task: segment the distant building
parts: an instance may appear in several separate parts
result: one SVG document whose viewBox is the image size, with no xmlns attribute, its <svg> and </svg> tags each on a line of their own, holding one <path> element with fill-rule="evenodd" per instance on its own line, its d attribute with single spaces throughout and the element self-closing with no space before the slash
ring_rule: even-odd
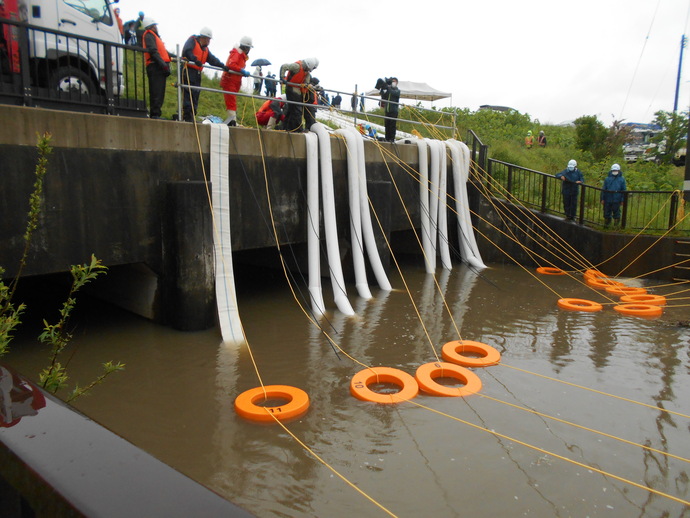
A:
<svg viewBox="0 0 690 518">
<path fill-rule="evenodd" d="M 660 133 L 662 129 L 659 125 L 644 123 L 627 122 L 621 124 L 621 127 L 629 128 L 630 132 L 627 141 L 623 147 L 624 160 L 630 163 L 642 159 L 647 161 L 654 160 L 653 152 L 657 149 L 657 144 L 652 142 L 652 138 Z M 659 151 L 663 151 L 664 145 L 663 141 L 659 147 Z"/>
<path fill-rule="evenodd" d="M 493 105 L 482 105 L 478 108 L 481 110 L 489 110 L 501 112 L 516 111 L 518 111 L 516 109 L 509 107 L 505 106 Z"/>
</svg>

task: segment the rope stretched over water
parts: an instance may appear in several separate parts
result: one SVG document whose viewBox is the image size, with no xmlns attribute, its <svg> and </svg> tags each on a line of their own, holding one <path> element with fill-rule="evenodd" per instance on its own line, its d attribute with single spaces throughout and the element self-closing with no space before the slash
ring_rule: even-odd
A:
<svg viewBox="0 0 690 518">
<path fill-rule="evenodd" d="M 266 411 L 283 429 L 287 433 L 304 449 L 322 464 L 326 467 L 353 489 L 359 493 L 376 506 L 392 517 L 398 517 L 394 513 L 375 500 L 349 480 L 323 459 L 306 444 L 302 441 L 279 420 L 278 420 L 274 414 L 266 410 Z"/>
<path fill-rule="evenodd" d="M 504 438 L 533 449 L 602 474 L 630 484 L 687 505 L 688 502 L 659 491 L 654 490 L 645 486 L 582 463 L 549 452 L 541 448 L 529 444 L 466 422 L 417 403 L 413 402 L 411 403 L 431 411 L 488 432 L 500 437 Z M 283 269 L 294 298 L 310 322 L 320 328 L 322 333 L 330 340 L 332 344 L 340 350 L 343 354 L 356 363 L 365 367 L 370 368 L 365 365 L 346 353 L 323 329 L 318 322 L 315 321 L 304 308 L 294 290 L 294 287 L 287 274 L 287 269 L 281 249 L 272 209 L 270 198 L 270 193 L 268 187 L 268 179 L 265 161 L 265 156 L 261 139 L 261 132 L 259 129 L 259 134 L 264 172 L 264 177 L 266 188 L 266 192 L 269 202 L 269 210 L 271 214 L 271 222 Z M 395 515 L 373 499 L 360 490 L 351 482 L 344 477 L 322 459 L 305 444 L 301 441 L 282 423 L 273 417 L 287 433 L 315 458 L 327 467 L 348 484 L 359 492 L 373 503 L 390 515 L 395 517 Z M 654 406 L 638 402 L 585 387 L 580 386 L 572 383 L 542 375 L 507 365 L 502 363 L 502 365 L 545 378 L 564 383 L 580 388 L 591 390 L 600 394 L 606 395 L 659 410 L 665 410 Z M 400 274 L 408 294 L 433 349 L 433 345 L 418 309 L 415 304 L 408 286 L 402 274 L 401 269 L 394 254 L 392 252 L 390 244 L 386 238 L 386 243 L 393 259 Z M 561 422 L 567 424 L 595 433 L 599 433 L 605 436 L 616 439 L 616 437 L 563 420 L 557 419 Z M 541 413 L 512 404 L 506 403 L 511 406 L 545 417 L 556 419 Z M 393 180 L 398 196 L 402 201 L 402 197 L 393 177 L 388 161 L 385 161 L 389 174 Z M 383 230 L 378 215 L 374 209 L 370 199 L 369 204 L 376 218 L 379 227 Z M 651 451 L 658 452 L 682 460 L 687 461 L 687 459 L 656 450 L 646 447 Z M 636 445 L 635 443 L 621 438 L 617 439 L 630 444 Z M 685 417 L 690 417 L 679 413 L 668 411 L 671 413 Z M 411 221 L 411 217 L 405 208 L 409 220 Z M 436 284 L 440 292 L 440 288 L 434 276 Z M 448 307 L 444 296 L 444 304 Z M 501 401 L 496 399 L 485 396 L 496 401 Z M 383 148 L 379 144 L 379 149 Z"/>
<path fill-rule="evenodd" d="M 690 463 L 690 459 L 666 452 L 632 441 L 598 430 L 591 428 L 547 414 L 525 407 L 492 397 L 478 391 L 477 395 L 483 398 L 491 400 L 524 411 L 574 427 L 637 447 L 685 462 Z"/>
<path fill-rule="evenodd" d="M 421 408 L 487 433 L 553 457 L 575 465 L 579 466 L 638 488 L 685 505 L 690 505 L 690 501 L 684 500 L 680 498 L 633 481 L 587 464 L 555 453 L 533 445 L 512 437 L 478 425 L 424 405 L 420 404 L 413 400 L 405 400 L 401 399 Z"/>
</svg>

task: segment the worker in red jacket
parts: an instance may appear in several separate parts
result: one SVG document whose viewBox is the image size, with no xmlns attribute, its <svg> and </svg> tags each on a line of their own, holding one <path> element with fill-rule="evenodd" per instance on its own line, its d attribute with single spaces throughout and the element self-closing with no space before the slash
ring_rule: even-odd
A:
<svg viewBox="0 0 690 518">
<path fill-rule="evenodd" d="M 285 97 L 284 95 L 274 99 L 269 99 L 263 103 L 263 104 L 256 114 L 256 119 L 259 126 L 266 126 L 266 129 L 275 129 L 278 122 L 284 120 L 284 115 L 283 110 L 285 105 L 284 101 Z"/>
<path fill-rule="evenodd" d="M 236 46 L 232 49 L 226 62 L 227 71 L 222 74 L 220 85 L 223 90 L 229 92 L 238 92 L 241 86 L 242 77 L 246 77 L 250 75 L 245 68 L 249 52 L 253 46 L 252 38 L 244 36 Z M 229 126 L 237 126 L 236 118 L 237 104 L 235 95 L 225 94 L 225 101 L 227 113 L 227 117 L 223 122 Z"/>
</svg>

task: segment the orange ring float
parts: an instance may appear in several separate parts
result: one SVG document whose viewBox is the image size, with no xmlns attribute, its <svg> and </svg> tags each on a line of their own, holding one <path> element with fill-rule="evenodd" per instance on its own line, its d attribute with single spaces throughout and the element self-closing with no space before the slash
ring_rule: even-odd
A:
<svg viewBox="0 0 690 518">
<path fill-rule="evenodd" d="M 417 382 L 412 376 L 398 369 L 387 367 L 372 367 L 360 371 L 354 375 L 351 381 L 350 388 L 351 394 L 355 397 L 361 400 L 384 404 L 393 404 L 412 399 L 417 396 L 419 389 Z M 402 388 L 399 392 L 391 394 L 383 394 L 372 391 L 368 386 L 374 383 L 392 383 Z"/>
<path fill-rule="evenodd" d="M 435 362 L 422 365 L 416 371 L 415 378 L 421 390 L 429 394 L 436 396 L 462 397 L 479 392 L 482 386 L 480 378 L 473 372 L 468 369 L 453 363 L 441 362 Z M 464 383 L 464 387 L 454 387 L 441 385 L 434 380 L 439 377 L 447 377 L 456 379 Z"/>
<path fill-rule="evenodd" d="M 562 298 L 557 301 L 558 308 L 559 306 L 562 309 L 574 311 L 596 312 L 602 310 L 603 306 L 600 304 L 590 300 L 575 298 Z"/>
<path fill-rule="evenodd" d="M 279 420 L 284 420 L 299 416 L 305 413 L 309 407 L 309 398 L 306 392 L 298 388 L 284 385 L 272 385 L 263 387 L 257 387 L 241 393 L 236 399 L 234 404 L 236 412 L 241 416 L 250 420 L 264 422 L 273 422 L 274 417 Z M 260 406 L 255 403 L 259 401 L 266 401 L 272 399 L 288 400 L 284 405 L 276 406 Z"/>
<path fill-rule="evenodd" d="M 603 277 L 597 277 L 589 276 L 585 278 L 585 283 L 589 286 L 599 289 L 605 289 L 609 287 L 622 287 L 625 285 L 618 281 Z"/>
<path fill-rule="evenodd" d="M 466 340 L 457 340 L 446 343 L 442 348 L 442 356 L 446 361 L 467 367 L 483 367 L 498 364 L 500 360 L 500 354 L 498 350 L 486 344 L 474 341 Z M 464 352 L 468 352 L 482 355 L 480 357 L 471 357 L 460 354 Z"/>
<path fill-rule="evenodd" d="M 613 309 L 624 315 L 646 317 L 656 317 L 661 315 L 663 311 L 659 305 L 655 305 L 638 303 L 625 303 L 627 304 L 616 305 Z"/>
<path fill-rule="evenodd" d="M 562 269 L 553 267 L 538 267 L 536 270 L 537 273 L 545 275 L 565 275 L 565 273 Z"/>
<path fill-rule="evenodd" d="M 620 298 L 621 302 L 626 303 L 638 303 L 650 305 L 666 305 L 666 298 L 660 295 L 646 294 L 640 294 L 638 295 L 625 295 Z"/>
<path fill-rule="evenodd" d="M 602 278 L 608 278 L 608 276 L 594 269 L 589 269 L 584 272 L 584 276 L 585 278 L 589 277 Z"/>
<path fill-rule="evenodd" d="M 611 286 L 606 288 L 606 292 L 616 295 L 636 295 L 647 294 L 647 289 L 640 287 L 617 286 Z"/>
</svg>

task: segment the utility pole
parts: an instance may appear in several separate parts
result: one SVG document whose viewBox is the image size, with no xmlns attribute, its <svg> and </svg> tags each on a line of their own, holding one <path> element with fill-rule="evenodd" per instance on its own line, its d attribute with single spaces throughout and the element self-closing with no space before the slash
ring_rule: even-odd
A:
<svg viewBox="0 0 690 518">
<path fill-rule="evenodd" d="M 680 53 L 678 68 L 676 85 L 674 101 L 673 113 L 676 114 L 677 112 L 679 92 L 681 76 L 682 64 L 684 49 L 686 45 L 687 39 L 684 34 L 681 38 Z"/>
<path fill-rule="evenodd" d="M 686 202 L 690 203 L 690 162 L 687 157 L 687 148 L 689 147 L 690 139 L 690 122 L 688 125 L 688 135 L 686 141 L 686 152 L 685 167 L 683 189 L 683 197 Z M 678 101 L 682 66 L 683 54 L 687 41 L 687 39 L 684 34 L 681 38 L 680 54 L 677 77 L 673 111 L 674 115 L 677 113 Z"/>
<path fill-rule="evenodd" d="M 683 192 L 683 197 L 686 203 L 690 205 L 690 162 L 688 159 L 687 155 L 688 143 L 690 143 L 690 122 L 689 120 L 688 129 L 688 135 L 686 141 L 686 151 L 685 166 L 684 177 Z M 686 206 L 686 211 L 690 208 L 687 204 Z"/>
</svg>

